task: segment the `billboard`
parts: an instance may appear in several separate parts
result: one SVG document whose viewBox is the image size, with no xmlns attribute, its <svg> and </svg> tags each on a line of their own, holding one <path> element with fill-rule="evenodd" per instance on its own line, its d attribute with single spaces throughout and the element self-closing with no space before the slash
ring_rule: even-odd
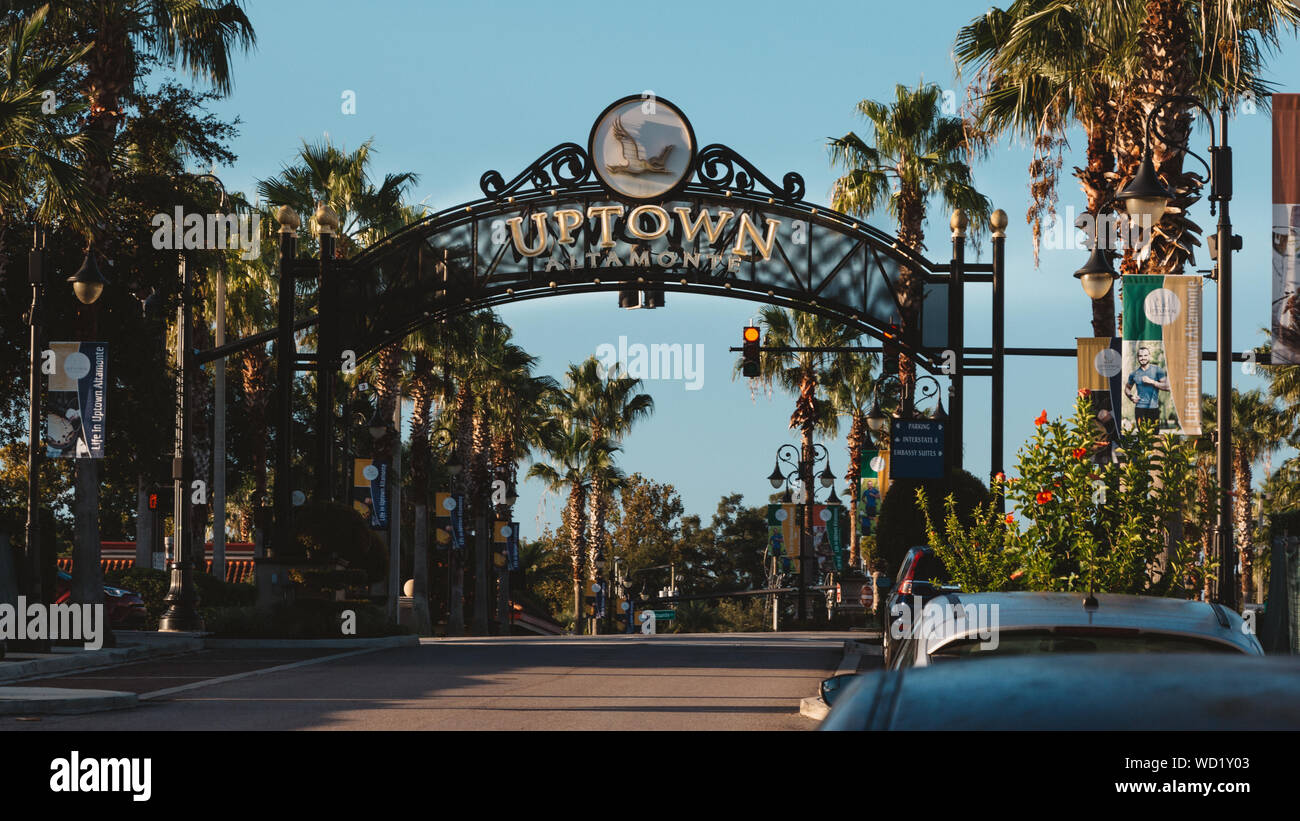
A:
<svg viewBox="0 0 1300 821">
<path fill-rule="evenodd" d="M 1300 364 L 1300 94 L 1273 94 L 1272 100 L 1273 142 L 1272 241 L 1272 363 L 1286 365 Z"/>
<path fill-rule="evenodd" d="M 54 352 L 53 372 L 49 374 L 45 416 L 45 453 L 47 458 L 100 459 L 105 458 L 107 377 L 107 342 L 52 342 L 49 349 Z"/>
<path fill-rule="evenodd" d="M 1201 278 L 1197 276 L 1130 275 L 1123 277 L 1122 403 L 1121 408 L 1122 430 L 1129 430 L 1139 421 L 1154 423 L 1159 431 L 1195 435 L 1201 434 Z"/>
</svg>

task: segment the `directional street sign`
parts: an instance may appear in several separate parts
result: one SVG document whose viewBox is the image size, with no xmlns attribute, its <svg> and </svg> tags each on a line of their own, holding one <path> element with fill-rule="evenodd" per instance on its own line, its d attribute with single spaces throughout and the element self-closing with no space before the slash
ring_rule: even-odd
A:
<svg viewBox="0 0 1300 821">
<path fill-rule="evenodd" d="M 676 615 L 676 610 L 655 610 L 654 612 L 656 620 L 668 620 L 675 619 Z"/>
</svg>

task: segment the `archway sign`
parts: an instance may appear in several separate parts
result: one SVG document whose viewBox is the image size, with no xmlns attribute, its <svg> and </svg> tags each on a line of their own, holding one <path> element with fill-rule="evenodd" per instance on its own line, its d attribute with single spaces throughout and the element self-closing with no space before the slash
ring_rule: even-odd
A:
<svg viewBox="0 0 1300 821">
<path fill-rule="evenodd" d="M 690 121 L 678 107 L 663 98 L 635 94 L 612 103 L 597 117 L 584 146 L 569 142 L 554 147 L 508 181 L 498 171 L 488 171 L 479 179 L 484 198 L 443 210 L 388 237 L 352 260 L 335 264 L 338 287 L 337 351 L 351 350 L 358 362 L 423 324 L 462 312 L 513 301 L 580 292 L 637 290 L 661 296 L 666 291 L 720 295 L 791 307 L 832 317 L 881 341 L 901 316 L 894 286 L 901 268 L 909 266 L 926 278 L 944 269 L 899 246 L 893 237 L 845 214 L 806 202 L 804 178 L 789 171 L 778 185 L 734 150 L 716 143 L 699 147 Z M 888 341 L 913 354 L 921 367 L 934 373 L 939 358 L 894 334 Z"/>
<path fill-rule="evenodd" d="M 994 377 L 994 453 L 1001 453 L 1002 290 L 998 284 L 1003 245 L 995 231 L 993 266 L 964 263 L 964 229 L 954 232 L 952 262 L 937 265 L 897 243 L 891 236 L 841 212 L 806 202 L 804 178 L 788 171 L 778 184 L 724 144 L 700 145 L 685 113 L 666 99 L 636 94 L 610 104 L 595 120 L 584 146 L 570 142 L 554 147 L 509 180 L 493 169 L 480 176 L 483 198 L 440 211 L 383 239 L 352 260 L 335 260 L 333 237 L 321 235 L 321 259 L 297 259 L 297 222 L 281 226 L 278 328 L 206 352 L 199 361 L 209 361 L 275 338 L 279 385 L 291 385 L 295 370 L 337 371 L 345 363 L 356 364 L 421 326 L 472 310 L 534 298 L 597 291 L 642 292 L 650 305 L 662 305 L 665 292 L 708 294 L 768 303 L 827 316 L 885 343 L 886 353 L 907 353 L 922 370 L 950 375 L 950 433 L 959 466 L 964 375 Z M 994 282 L 994 340 L 991 359 L 966 361 L 963 343 L 963 282 Z M 334 402 L 332 378 L 316 380 L 317 498 L 332 499 Z M 275 530 L 268 557 L 290 541 L 292 450 L 289 436 L 281 435 L 276 446 Z M 905 269 L 927 283 L 921 319 L 906 336 L 898 334 L 901 313 L 895 285 Z M 294 309 L 295 278 L 320 275 L 318 315 L 297 320 Z M 311 324 L 318 325 L 316 354 L 298 354 L 293 333 Z M 276 402 L 281 431 L 292 431 L 291 394 L 284 390 Z"/>
</svg>

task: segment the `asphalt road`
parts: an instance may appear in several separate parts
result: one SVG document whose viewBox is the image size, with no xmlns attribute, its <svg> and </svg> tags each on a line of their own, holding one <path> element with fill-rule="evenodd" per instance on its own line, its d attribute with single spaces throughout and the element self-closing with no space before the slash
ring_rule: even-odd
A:
<svg viewBox="0 0 1300 821">
<path fill-rule="evenodd" d="M 170 661 L 131 665 L 87 674 L 26 682 L 30 685 L 131 690 L 141 694 L 144 704 L 131 710 L 76 716 L 47 716 L 38 721 L 0 720 L 5 731 L 76 730 L 282 730 L 315 729 L 381 730 L 808 730 L 818 724 L 798 715 L 800 698 L 816 694 L 819 680 L 835 672 L 847 633 L 790 633 L 635 636 L 427 639 L 417 647 L 341 653 L 252 650 L 197 653 Z"/>
</svg>

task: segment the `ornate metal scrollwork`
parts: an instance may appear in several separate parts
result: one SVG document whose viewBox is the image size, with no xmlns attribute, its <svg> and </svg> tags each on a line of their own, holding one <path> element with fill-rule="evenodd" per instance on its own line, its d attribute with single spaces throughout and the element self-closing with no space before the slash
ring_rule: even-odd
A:
<svg viewBox="0 0 1300 821">
<path fill-rule="evenodd" d="M 486 196 L 492 199 L 500 199 L 514 194 L 529 185 L 534 189 L 543 190 L 552 188 L 569 189 L 576 188 L 591 177 L 592 169 L 590 159 L 585 149 L 575 143 L 563 143 L 549 150 L 508 183 L 496 169 L 485 172 L 480 179 L 480 188 Z"/>
<path fill-rule="evenodd" d="M 781 187 L 756 169 L 754 165 L 729 147 L 719 144 L 712 144 L 698 151 L 695 163 L 696 178 L 705 187 L 718 192 L 733 188 L 749 193 L 754 191 L 755 183 L 761 184 L 774 199 L 786 202 L 800 201 L 805 195 L 805 184 L 801 175 L 795 172 L 786 172 Z"/>
</svg>

